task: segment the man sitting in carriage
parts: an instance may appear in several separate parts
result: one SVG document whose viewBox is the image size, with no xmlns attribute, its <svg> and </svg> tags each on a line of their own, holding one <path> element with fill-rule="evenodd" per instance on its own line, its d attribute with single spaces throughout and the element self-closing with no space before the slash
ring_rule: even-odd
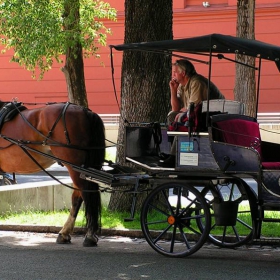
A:
<svg viewBox="0 0 280 280">
<path fill-rule="evenodd" d="M 193 64 L 189 60 L 183 59 L 179 59 L 173 65 L 173 77 L 169 84 L 170 86 L 171 100 L 171 110 L 167 117 L 167 122 L 170 130 L 180 130 L 179 126 L 182 124 L 182 131 L 186 131 L 186 126 L 184 125 L 189 119 L 190 107 L 194 105 L 194 114 L 200 114 L 202 106 L 202 101 L 207 100 L 208 86 L 208 79 L 197 73 Z M 165 167 L 175 167 L 175 159 L 176 147 L 173 143 L 171 150 L 171 155 L 167 159 L 159 161 L 159 165 Z M 210 81 L 209 92 L 209 99 L 225 99 L 224 95 L 219 90 L 215 84 Z"/>
</svg>

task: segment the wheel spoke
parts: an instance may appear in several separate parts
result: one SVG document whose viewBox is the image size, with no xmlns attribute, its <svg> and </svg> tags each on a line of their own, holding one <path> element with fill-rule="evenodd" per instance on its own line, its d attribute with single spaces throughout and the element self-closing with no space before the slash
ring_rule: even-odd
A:
<svg viewBox="0 0 280 280">
<path fill-rule="evenodd" d="M 171 238 L 170 248 L 170 252 L 173 253 L 174 251 L 174 247 L 176 235 L 176 231 L 177 225 L 175 224 L 173 228 L 173 232 Z"/>
<path fill-rule="evenodd" d="M 225 241 L 226 236 L 226 232 L 227 226 L 224 226 L 223 231 L 222 239 L 222 243 L 226 242 Z"/>
<path fill-rule="evenodd" d="M 148 206 L 152 208 L 158 212 L 168 217 L 169 215 L 167 212 L 159 208 L 155 205 L 150 203 Z M 171 212 L 173 212 L 172 210 Z"/>
<path fill-rule="evenodd" d="M 232 228 L 238 241 L 241 241 L 240 236 L 238 233 L 238 232 L 235 226 L 232 226 Z"/>
<path fill-rule="evenodd" d="M 183 216 L 188 210 L 193 209 L 195 208 L 190 207 L 194 205 L 197 199 L 196 198 L 192 200 L 189 200 L 190 204 L 189 202 L 188 206 L 185 207 L 183 211 L 179 214 L 179 217 Z"/>
<path fill-rule="evenodd" d="M 170 203 L 168 199 L 168 197 L 165 191 L 163 190 L 162 189 L 161 193 L 163 196 L 165 200 L 167 206 L 170 212 L 173 213 L 174 212 Z"/>
<path fill-rule="evenodd" d="M 241 224 L 245 226 L 247 228 L 251 230 L 253 230 L 253 227 L 249 225 L 245 222 L 238 218 L 237 217 L 237 221 Z"/>
<path fill-rule="evenodd" d="M 184 231 L 183 230 L 182 226 L 180 225 L 179 224 L 179 229 L 182 237 L 187 248 L 190 249 L 191 247 L 189 242 Z"/>
<path fill-rule="evenodd" d="M 153 243 L 155 244 L 159 241 L 161 237 L 163 237 L 166 232 L 171 228 L 171 225 L 169 226 L 158 235 L 157 238 L 153 239 Z"/>
<path fill-rule="evenodd" d="M 178 188 L 177 200 L 176 211 L 176 216 L 180 215 L 179 214 L 179 212 L 181 208 L 181 200 L 182 188 L 180 188 L 182 187 Z"/>
</svg>

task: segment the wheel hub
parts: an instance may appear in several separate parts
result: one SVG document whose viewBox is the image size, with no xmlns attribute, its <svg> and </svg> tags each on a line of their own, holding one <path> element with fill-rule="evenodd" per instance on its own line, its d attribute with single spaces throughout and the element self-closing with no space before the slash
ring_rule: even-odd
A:
<svg viewBox="0 0 280 280">
<path fill-rule="evenodd" d="M 175 218 L 174 216 L 170 215 L 167 219 L 168 223 L 171 225 L 175 224 L 176 219 Z"/>
</svg>

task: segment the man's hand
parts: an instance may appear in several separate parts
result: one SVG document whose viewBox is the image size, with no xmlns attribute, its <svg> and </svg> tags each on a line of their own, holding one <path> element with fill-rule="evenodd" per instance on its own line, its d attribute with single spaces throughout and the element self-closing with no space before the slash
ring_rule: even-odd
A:
<svg viewBox="0 0 280 280">
<path fill-rule="evenodd" d="M 177 91 L 179 84 L 175 78 L 173 78 L 170 82 L 169 84 L 170 88 L 172 94 L 176 93 L 177 95 Z"/>
</svg>

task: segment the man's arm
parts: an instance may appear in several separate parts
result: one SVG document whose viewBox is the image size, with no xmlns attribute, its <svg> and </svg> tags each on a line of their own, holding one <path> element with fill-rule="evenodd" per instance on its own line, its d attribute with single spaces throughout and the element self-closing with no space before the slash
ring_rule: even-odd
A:
<svg viewBox="0 0 280 280">
<path fill-rule="evenodd" d="M 171 106 L 171 110 L 174 111 L 180 111 L 181 107 L 181 102 L 178 97 L 177 94 L 178 89 L 179 85 L 179 83 L 173 79 L 172 79 L 169 84 L 170 88 L 171 100 L 170 98 Z"/>
</svg>

